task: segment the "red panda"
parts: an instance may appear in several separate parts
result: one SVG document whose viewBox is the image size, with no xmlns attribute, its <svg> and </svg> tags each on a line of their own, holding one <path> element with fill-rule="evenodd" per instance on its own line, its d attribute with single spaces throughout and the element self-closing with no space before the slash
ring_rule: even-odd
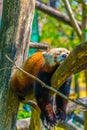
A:
<svg viewBox="0 0 87 130">
<path fill-rule="evenodd" d="M 12 77 L 11 80 L 11 86 L 14 91 L 18 94 L 18 96 L 24 99 L 26 99 L 27 96 L 28 98 L 29 92 L 32 90 L 30 89 L 34 89 L 34 94 L 38 105 L 41 110 L 41 119 L 45 127 L 49 129 L 54 125 L 56 125 L 58 119 L 59 120 L 65 120 L 66 116 L 66 111 L 67 101 L 59 96 L 57 94 L 55 99 L 56 101 L 56 110 L 54 113 L 53 106 L 53 101 L 52 103 L 53 97 L 49 95 L 49 90 L 46 88 L 42 88 L 41 84 L 36 81 L 35 80 L 30 78 L 22 72 L 19 70 L 18 69 Z M 69 52 L 67 49 L 63 48 L 55 48 L 53 49 L 48 50 L 50 51 L 41 52 L 37 52 L 27 59 L 23 65 L 22 64 L 22 69 L 23 69 L 28 72 L 36 76 L 48 85 L 51 86 L 51 82 L 50 81 L 53 74 L 57 68 L 65 59 L 69 54 Z M 59 91 L 68 96 L 69 96 L 70 87 L 71 81 L 71 76 L 61 87 L 59 90 Z"/>
</svg>

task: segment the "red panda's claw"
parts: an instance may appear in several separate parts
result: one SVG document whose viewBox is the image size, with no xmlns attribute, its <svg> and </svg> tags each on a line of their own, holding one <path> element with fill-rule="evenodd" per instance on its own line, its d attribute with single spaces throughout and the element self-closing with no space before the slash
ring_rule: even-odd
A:
<svg viewBox="0 0 87 130">
<path fill-rule="evenodd" d="M 45 117 L 42 113 L 41 118 L 42 122 L 45 127 L 49 130 L 52 128 L 50 127 L 53 127 L 57 125 L 57 119 L 55 115 L 54 115 L 52 119 L 50 119 L 49 115 L 47 116 L 46 114 Z"/>
<path fill-rule="evenodd" d="M 57 122 L 61 122 L 61 123 L 66 120 L 66 113 L 65 113 L 60 109 L 59 108 L 56 112 L 56 114 Z"/>
</svg>

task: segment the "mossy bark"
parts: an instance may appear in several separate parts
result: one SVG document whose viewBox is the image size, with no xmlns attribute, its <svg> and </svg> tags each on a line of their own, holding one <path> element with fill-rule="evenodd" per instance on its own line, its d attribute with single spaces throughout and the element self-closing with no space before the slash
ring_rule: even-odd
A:
<svg viewBox="0 0 87 130">
<path fill-rule="evenodd" d="M 16 62 L 20 67 L 27 56 L 28 49 L 29 45 L 29 40 L 31 29 L 32 22 L 34 11 L 35 4 L 35 0 L 4 0 L 3 3 L 3 9 L 2 20 L 2 24 L 0 30 L 0 68 L 9 67 L 13 67 L 6 58 L 5 56 L 6 54 L 13 60 L 17 59 L 16 60 Z M 12 73 L 11 69 L 6 69 L 2 71 L 0 71 L 0 129 L 3 130 L 15 130 L 16 128 L 16 119 L 19 103 L 18 97 L 14 94 L 10 88 L 10 83 L 9 83 Z"/>
<path fill-rule="evenodd" d="M 40 113 L 37 112 L 39 111 L 37 111 L 33 108 L 31 108 L 32 112 L 32 115 L 30 123 L 29 130 L 44 130 L 44 126 L 43 128 L 40 118 Z"/>
</svg>

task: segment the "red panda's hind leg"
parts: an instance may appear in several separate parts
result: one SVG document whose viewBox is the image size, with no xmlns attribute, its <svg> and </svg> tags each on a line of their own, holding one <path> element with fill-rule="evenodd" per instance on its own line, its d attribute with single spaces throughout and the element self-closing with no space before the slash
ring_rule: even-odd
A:
<svg viewBox="0 0 87 130">
<path fill-rule="evenodd" d="M 66 100 L 58 95 L 56 95 L 56 113 L 55 111 L 56 115 L 56 116 L 58 120 L 63 122 L 64 121 L 66 120 L 67 115 L 66 114 L 66 110 L 68 102 L 68 100 Z M 59 90 L 59 91 L 68 97 L 70 92 L 71 78 L 70 76 L 64 84 L 63 84 Z"/>
<path fill-rule="evenodd" d="M 57 120 L 57 119 L 55 115 L 53 110 L 53 106 L 52 97 L 49 96 L 49 90 L 41 86 L 41 84 L 39 84 L 39 83 L 35 81 L 34 88 L 35 95 L 37 102 L 38 105 L 41 110 L 41 118 L 42 122 L 44 125 L 44 126 L 50 130 L 50 127 L 54 126 L 55 124 L 56 126 Z M 38 74 L 38 78 L 40 79 L 48 85 L 50 85 L 50 81 L 51 77 L 52 74 L 45 72 L 41 72 Z"/>
</svg>

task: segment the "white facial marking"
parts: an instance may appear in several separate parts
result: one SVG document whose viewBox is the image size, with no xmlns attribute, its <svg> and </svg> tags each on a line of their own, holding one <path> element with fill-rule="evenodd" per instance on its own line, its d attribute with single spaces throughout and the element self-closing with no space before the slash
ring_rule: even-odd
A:
<svg viewBox="0 0 87 130">
<path fill-rule="evenodd" d="M 52 49 L 48 52 L 43 52 L 43 55 L 46 61 L 46 63 L 47 63 L 51 66 L 55 66 L 56 64 L 60 64 L 65 60 L 68 55 L 69 55 L 70 51 L 66 50 L 68 49 L 62 48 L 54 48 Z"/>
</svg>

